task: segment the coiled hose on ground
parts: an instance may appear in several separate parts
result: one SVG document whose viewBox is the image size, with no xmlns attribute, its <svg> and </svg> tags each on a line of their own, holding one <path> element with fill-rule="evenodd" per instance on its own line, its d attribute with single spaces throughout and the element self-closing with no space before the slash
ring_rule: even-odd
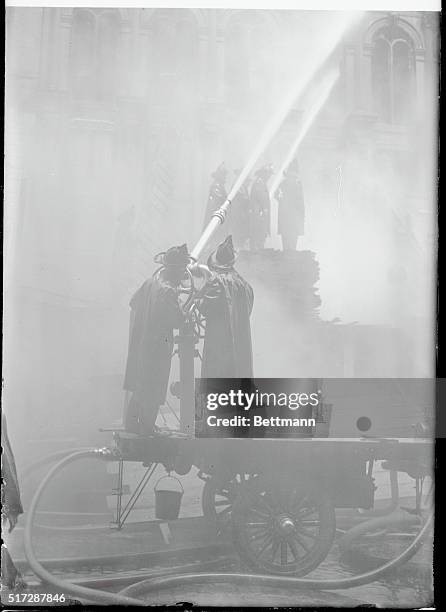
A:
<svg viewBox="0 0 446 612">
<path fill-rule="evenodd" d="M 24 534 L 25 553 L 32 571 L 43 581 L 52 585 L 61 591 L 83 601 L 108 605 L 147 605 L 136 596 L 147 594 L 153 590 L 196 583 L 207 584 L 225 583 L 258 585 L 260 587 L 273 587 L 319 589 L 333 590 L 351 588 L 375 581 L 391 570 L 407 562 L 418 550 L 423 543 L 433 522 L 433 514 L 429 516 L 419 533 L 406 549 L 399 555 L 379 568 L 350 578 L 334 579 L 329 580 L 300 578 L 244 573 L 208 573 L 195 572 L 160 576 L 158 572 L 151 577 L 124 589 L 117 594 L 73 584 L 68 581 L 55 577 L 43 567 L 36 557 L 32 544 L 33 524 L 38 503 L 43 493 L 54 476 L 70 463 L 87 458 L 95 458 L 107 459 L 108 455 L 101 450 L 93 449 L 77 451 L 65 457 L 50 469 L 40 484 L 33 498 L 28 511 Z M 208 562 L 201 568 L 208 569 Z"/>
</svg>

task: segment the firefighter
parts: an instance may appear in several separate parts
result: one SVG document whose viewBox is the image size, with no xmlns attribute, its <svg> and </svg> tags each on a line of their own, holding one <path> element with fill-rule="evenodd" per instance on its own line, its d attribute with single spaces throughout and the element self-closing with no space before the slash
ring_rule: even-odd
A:
<svg viewBox="0 0 446 612">
<path fill-rule="evenodd" d="M 223 161 L 212 174 L 211 176 L 213 180 L 210 187 L 203 229 L 204 230 L 211 219 L 212 213 L 216 210 L 223 204 L 227 197 L 226 187 L 225 185 L 228 173 L 224 162 Z"/>
<path fill-rule="evenodd" d="M 206 330 L 203 349 L 203 357 L 201 374 L 203 378 L 252 378 L 252 350 L 250 320 L 254 297 L 252 287 L 234 268 L 236 256 L 231 235 L 208 257 L 207 265 L 215 277 L 209 291 L 201 306 L 201 310 L 206 319 Z"/>
<path fill-rule="evenodd" d="M 299 171 L 297 159 L 293 159 L 287 169 L 284 173 L 284 177 L 277 189 L 274 196 L 278 202 L 278 232 L 281 236 L 283 250 L 296 250 L 298 237 L 304 235 L 304 199 L 302 185 L 299 179 Z"/>
<path fill-rule="evenodd" d="M 163 265 L 162 270 L 145 282 L 130 300 L 131 311 L 129 345 L 124 385 L 125 389 L 132 394 L 124 413 L 124 426 L 127 431 L 144 435 L 153 433 L 158 410 L 165 402 L 170 372 L 173 347 L 173 330 L 181 325 L 182 317 L 179 301 L 180 290 L 190 259 L 186 244 L 168 249 L 155 257 L 155 261 Z"/>
<path fill-rule="evenodd" d="M 250 245 L 250 249 L 256 251 L 264 248 L 265 241 L 270 232 L 270 201 L 269 192 L 267 184 L 269 179 L 274 173 L 272 165 L 268 164 L 257 170 L 255 179 L 252 185 L 250 193 L 249 223 Z"/>
<path fill-rule="evenodd" d="M 227 198 L 226 183 L 228 171 L 223 161 L 212 174 L 212 182 L 210 186 L 206 210 L 204 221 L 203 232 L 211 219 L 214 212 L 220 208 Z M 225 237 L 228 232 L 228 223 L 226 220 L 224 224 L 225 225 L 218 228 L 209 242 L 204 253 L 205 256 L 209 255 Z"/>
<path fill-rule="evenodd" d="M 201 376 L 210 392 L 228 392 L 226 380 L 206 382 L 206 379 L 232 379 L 231 383 L 246 393 L 254 392 L 256 388 L 253 376 L 253 362 L 250 318 L 254 301 L 254 293 L 250 284 L 235 269 L 236 253 L 233 245 L 232 236 L 228 236 L 208 258 L 207 264 L 214 277 L 209 283 L 209 289 L 201 305 L 200 309 L 206 320 Z M 239 437 L 253 436 L 252 428 L 248 427 L 231 427 L 221 429 L 220 434 Z M 252 412 L 264 415 L 263 406 Z M 219 416 L 226 416 L 224 408 L 219 410 Z M 256 437 L 263 437 L 262 432 L 255 431 Z M 227 416 L 233 416 L 230 408 Z"/>
</svg>

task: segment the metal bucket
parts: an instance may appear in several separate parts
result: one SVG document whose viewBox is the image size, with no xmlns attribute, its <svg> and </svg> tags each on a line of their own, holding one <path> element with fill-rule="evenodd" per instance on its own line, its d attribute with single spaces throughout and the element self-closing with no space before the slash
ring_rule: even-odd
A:
<svg viewBox="0 0 446 612">
<path fill-rule="evenodd" d="M 182 497 L 184 493 L 183 487 L 180 481 L 176 478 L 169 475 L 160 478 L 157 482 L 154 488 L 155 496 L 155 515 L 157 519 L 166 520 L 174 520 L 178 518 L 180 510 Z M 163 488 L 159 488 L 160 482 L 167 480 L 177 483 L 181 489 Z"/>
</svg>

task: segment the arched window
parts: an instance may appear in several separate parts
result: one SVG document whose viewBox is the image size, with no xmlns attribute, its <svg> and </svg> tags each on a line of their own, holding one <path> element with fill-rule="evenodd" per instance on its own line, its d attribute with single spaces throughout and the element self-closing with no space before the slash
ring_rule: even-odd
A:
<svg viewBox="0 0 446 612">
<path fill-rule="evenodd" d="M 89 97 L 91 94 L 95 77 L 95 17 L 90 11 L 82 9 L 75 9 L 73 17 L 71 48 L 70 60 L 73 88 L 75 96 L 81 98 Z"/>
<path fill-rule="evenodd" d="M 404 123 L 408 118 L 413 107 L 416 92 L 415 87 L 415 63 L 414 44 L 410 37 L 402 28 L 395 26 L 388 26 L 378 31 L 373 39 L 372 60 L 372 85 L 374 98 L 375 110 L 382 120 L 392 123 Z"/>
<path fill-rule="evenodd" d="M 267 22 L 258 14 L 249 14 L 243 13 L 233 17 L 229 22 L 225 37 L 225 94 L 228 105 L 236 107 L 251 103 L 259 96 L 264 99 L 270 96 L 274 74 L 271 62 L 274 56 L 273 49 L 274 36 L 271 24 Z"/>
<path fill-rule="evenodd" d="M 115 95 L 118 81 L 118 74 L 119 60 L 118 53 L 119 31 L 120 28 L 118 16 L 113 12 L 107 11 L 99 16 L 98 23 L 97 48 L 97 54 L 98 74 L 97 89 L 98 97 L 102 99 Z"/>
<path fill-rule="evenodd" d="M 176 70 L 178 81 L 182 90 L 192 88 L 196 86 L 196 82 L 197 72 L 196 68 L 197 54 L 197 31 L 194 23 L 186 19 L 181 19 L 176 25 L 176 29 L 175 36 L 176 40 L 177 56 Z"/>
<path fill-rule="evenodd" d="M 118 49 L 120 29 L 119 15 L 114 11 L 93 12 L 87 9 L 74 9 L 70 56 L 71 76 L 74 96 L 83 99 L 102 99 L 107 98 L 115 94 L 118 80 Z"/>
<path fill-rule="evenodd" d="M 164 104 L 180 95 L 183 103 L 187 104 L 196 88 L 197 66 L 198 36 L 196 24 L 186 12 L 174 15 L 161 12 L 153 17 L 150 31 L 151 60 L 149 65 L 150 79 L 150 90 L 152 99 L 159 104 Z"/>
<path fill-rule="evenodd" d="M 270 24 L 260 21 L 251 29 L 250 44 L 250 88 L 254 95 L 267 95 L 271 88 L 271 82 L 273 75 L 275 57 L 272 49 L 273 43 L 273 38 Z"/>
<path fill-rule="evenodd" d="M 235 23 L 229 28 L 225 38 L 225 74 L 226 100 L 229 106 L 236 107 L 244 104 L 247 100 L 249 95 L 250 87 L 249 52 L 249 43 L 245 29 L 241 23 Z"/>
</svg>

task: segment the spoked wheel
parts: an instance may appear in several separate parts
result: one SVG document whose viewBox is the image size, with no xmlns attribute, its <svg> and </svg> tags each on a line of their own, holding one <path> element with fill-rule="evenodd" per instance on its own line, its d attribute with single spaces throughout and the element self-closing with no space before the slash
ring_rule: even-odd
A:
<svg viewBox="0 0 446 612">
<path fill-rule="evenodd" d="M 284 484 L 278 485 L 269 480 L 261 478 L 245 485 L 234 503 L 232 514 L 232 523 L 234 544 L 241 558 L 253 569 L 260 572 L 301 576 L 306 574 L 316 567 L 324 560 L 332 545 L 335 534 L 335 514 L 333 505 L 328 495 L 322 491 L 304 483 Z"/>
<path fill-rule="evenodd" d="M 242 484 L 251 481 L 256 475 L 243 472 L 237 474 L 232 477 L 214 476 L 206 480 L 202 494 L 202 504 L 203 514 L 206 518 L 217 521 L 219 530 L 229 526 L 233 504 L 240 491 Z"/>
</svg>

